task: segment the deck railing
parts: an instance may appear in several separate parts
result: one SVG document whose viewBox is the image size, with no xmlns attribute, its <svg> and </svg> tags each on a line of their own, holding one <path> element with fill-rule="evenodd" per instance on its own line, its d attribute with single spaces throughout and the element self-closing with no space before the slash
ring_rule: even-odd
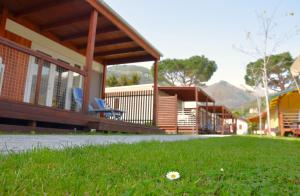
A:
<svg viewBox="0 0 300 196">
<path fill-rule="evenodd" d="M 72 88 L 77 87 L 83 88 L 83 81 L 86 74 L 83 70 L 70 65 L 67 63 L 37 51 L 32 50 L 26 47 L 4 38 L 0 36 L 0 99 L 4 99 L 14 101 L 27 103 L 66 110 L 74 110 L 74 103 L 72 100 Z"/>
<path fill-rule="evenodd" d="M 300 125 L 300 111 L 295 111 L 293 112 L 284 112 L 282 116 L 283 116 L 283 127 L 286 129 L 298 129 Z"/>
<path fill-rule="evenodd" d="M 194 110 L 180 110 L 179 112 L 178 110 L 177 119 L 177 125 L 181 127 L 195 127 L 196 123 L 196 111 Z"/>
<path fill-rule="evenodd" d="M 126 122 L 136 123 L 137 124 L 141 124 L 152 125 L 153 121 L 153 90 L 144 90 L 140 91 L 117 92 L 106 93 L 106 97 L 105 98 L 106 104 L 115 109 L 117 109 L 125 111 L 121 119 L 122 120 Z"/>
</svg>

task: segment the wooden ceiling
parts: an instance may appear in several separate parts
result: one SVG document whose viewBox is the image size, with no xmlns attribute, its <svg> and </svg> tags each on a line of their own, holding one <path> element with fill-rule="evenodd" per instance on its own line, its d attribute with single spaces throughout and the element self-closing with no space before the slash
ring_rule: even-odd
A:
<svg viewBox="0 0 300 196">
<path fill-rule="evenodd" d="M 196 90 L 198 93 L 198 102 L 207 102 L 205 101 L 212 102 L 216 102 L 210 96 L 205 93 L 202 89 L 194 87 L 186 87 L 168 86 L 161 86 L 159 87 L 158 87 L 160 91 L 162 91 L 170 95 L 177 95 L 179 100 L 186 101 L 195 101 L 196 97 Z"/>
<path fill-rule="evenodd" d="M 84 55 L 86 54 L 87 40 L 88 34 L 90 13 L 95 8 L 99 13 L 97 25 L 97 32 L 95 46 L 94 59 L 99 62 L 107 65 L 159 60 L 161 54 L 154 48 L 134 30 L 105 4 L 96 0 L 1 0 L 0 6 L 8 8 L 9 14 L 9 18 L 55 41 Z"/>
<path fill-rule="evenodd" d="M 223 106 L 208 106 L 207 109 L 210 113 L 215 113 L 219 115 L 220 116 L 224 115 L 224 118 L 229 119 L 234 118 L 233 114 L 231 112 L 227 107 Z M 206 109 L 206 106 L 203 106 L 204 109 Z"/>
</svg>

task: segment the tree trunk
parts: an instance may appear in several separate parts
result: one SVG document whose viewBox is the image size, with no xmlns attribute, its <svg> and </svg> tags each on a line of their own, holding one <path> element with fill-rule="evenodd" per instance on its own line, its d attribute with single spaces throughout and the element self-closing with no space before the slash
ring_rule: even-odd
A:
<svg viewBox="0 0 300 196">
<path fill-rule="evenodd" d="M 267 130 L 269 136 L 271 134 L 270 121 L 270 114 L 269 97 L 268 84 L 267 77 L 267 73 L 266 64 L 264 61 L 263 75 L 263 79 L 264 91 L 266 104 L 267 118 Z"/>
</svg>

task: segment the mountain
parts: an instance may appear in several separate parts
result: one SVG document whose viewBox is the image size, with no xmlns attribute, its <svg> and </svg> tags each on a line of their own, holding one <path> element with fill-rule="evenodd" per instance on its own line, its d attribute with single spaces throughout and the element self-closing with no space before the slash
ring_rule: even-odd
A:
<svg viewBox="0 0 300 196">
<path fill-rule="evenodd" d="M 134 65 L 116 65 L 112 66 L 109 66 L 107 70 L 107 75 L 114 75 L 117 77 L 119 77 L 124 74 L 129 76 L 134 73 L 137 73 L 141 75 L 141 79 L 140 84 L 146 84 L 153 83 L 153 77 L 152 77 L 150 69 L 145 68 L 145 67 Z"/>
<path fill-rule="evenodd" d="M 225 81 L 221 81 L 215 84 L 205 87 L 204 86 L 204 90 L 212 97 L 216 100 L 216 104 L 219 105 L 224 105 L 229 108 L 234 109 L 236 109 L 244 106 L 255 100 L 255 96 L 253 96 L 250 92 L 236 87 Z"/>
</svg>

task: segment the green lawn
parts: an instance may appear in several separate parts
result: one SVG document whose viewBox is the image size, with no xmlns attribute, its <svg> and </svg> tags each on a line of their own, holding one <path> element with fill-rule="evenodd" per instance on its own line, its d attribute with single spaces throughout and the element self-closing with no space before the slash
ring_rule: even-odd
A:
<svg viewBox="0 0 300 196">
<path fill-rule="evenodd" d="M 41 195 L 45 193 L 49 195 L 134 195 L 196 195 L 203 194 L 228 195 L 229 193 L 243 195 L 279 195 L 300 194 L 300 140 L 274 139 L 251 137 L 229 137 L 179 142 L 165 143 L 154 142 L 129 145 L 114 145 L 103 147 L 90 147 L 70 149 L 62 151 L 40 150 L 31 153 L 4 155 L 0 155 L 0 195 Z M 165 178 L 166 172 L 174 170 L 180 172 L 181 178 L 176 181 L 170 181 Z M 223 168 L 224 172 L 219 171 Z"/>
</svg>

